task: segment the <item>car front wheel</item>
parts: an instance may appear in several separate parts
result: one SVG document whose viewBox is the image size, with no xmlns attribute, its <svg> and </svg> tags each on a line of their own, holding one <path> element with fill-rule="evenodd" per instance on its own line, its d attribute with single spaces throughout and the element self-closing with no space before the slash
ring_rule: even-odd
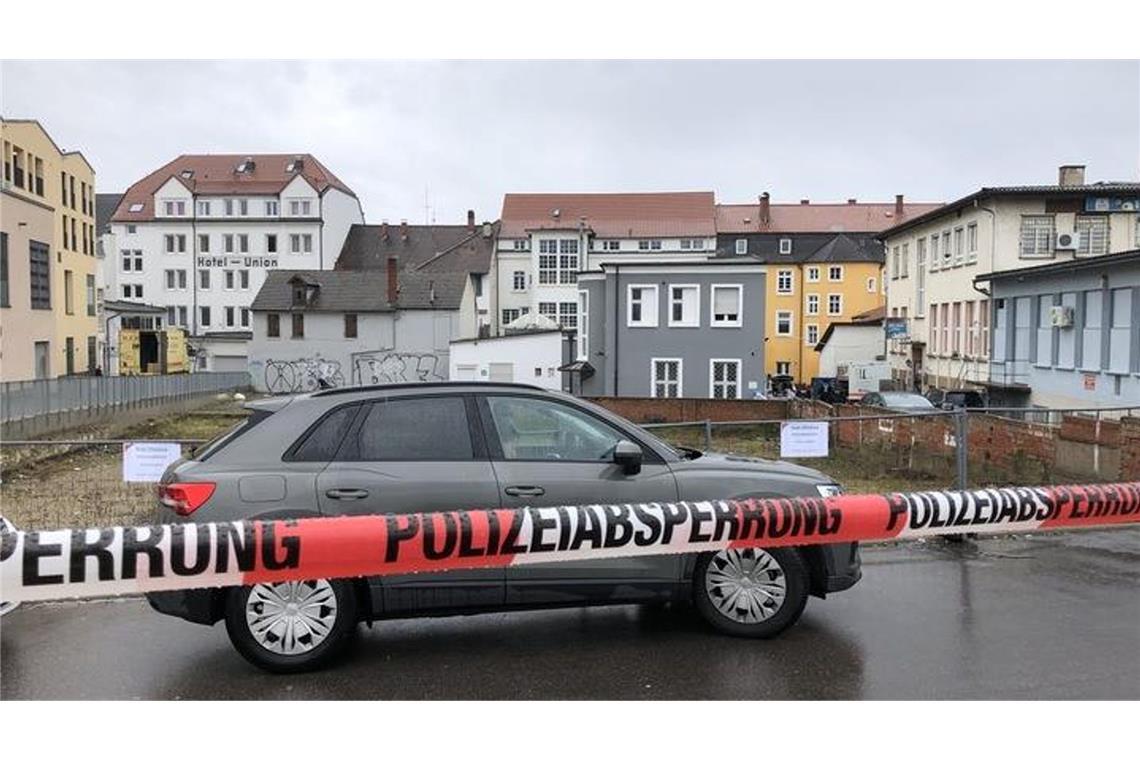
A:
<svg viewBox="0 0 1140 760">
<path fill-rule="evenodd" d="M 232 590 L 227 598 L 225 619 L 228 634 L 237 651 L 254 665 L 273 673 L 295 673 L 321 667 L 344 650 L 357 628 L 357 604 L 352 586 L 346 580 L 319 580 L 259 584 Z"/>
<path fill-rule="evenodd" d="M 809 593 L 809 576 L 806 564 L 794 548 L 744 548 L 724 550 L 701 556 L 694 571 L 694 599 L 697 608 L 706 621 L 721 631 L 733 635 L 760 638 L 775 636 L 796 622 L 802 613 Z"/>
</svg>

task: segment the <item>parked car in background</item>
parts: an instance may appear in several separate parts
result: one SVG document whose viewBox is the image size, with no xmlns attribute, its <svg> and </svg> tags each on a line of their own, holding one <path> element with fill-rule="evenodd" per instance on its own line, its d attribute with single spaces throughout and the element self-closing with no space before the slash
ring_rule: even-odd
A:
<svg viewBox="0 0 1140 760">
<path fill-rule="evenodd" d="M 245 519 L 442 511 L 467 508 L 690 501 L 723 498 L 825 496 L 841 491 L 831 477 L 792 463 L 716 455 L 670 445 L 604 408 L 564 394 L 521 385 L 482 382 L 411 384 L 339 389 L 251 402 L 252 415 L 229 432 L 169 467 L 159 486 L 162 520 L 215 522 Z M 207 625 L 224 619 L 232 643 L 251 663 L 278 673 L 319 667 L 346 645 L 360 622 L 388 618 L 466 614 L 513 609 L 640 603 L 692 602 L 710 625 L 731 635 L 773 637 L 799 619 L 809 594 L 820 597 L 852 587 L 862 575 L 856 543 L 812 547 L 728 550 L 698 554 L 596 559 L 360 579 L 332 579 L 147 594 L 155 610 Z M 210 488 L 184 488 L 189 484 L 208 484 Z"/>
<path fill-rule="evenodd" d="M 884 408 L 889 410 L 911 412 L 936 409 L 934 405 L 926 398 L 916 393 L 892 391 L 877 392 L 869 393 L 862 397 L 860 404 L 866 406 L 872 406 Z"/>
<path fill-rule="evenodd" d="M 936 407 L 948 410 L 960 408 L 983 408 L 987 406 L 984 396 L 979 392 L 975 390 L 958 389 L 952 390 L 935 389 L 928 390 L 925 397 Z"/>
</svg>

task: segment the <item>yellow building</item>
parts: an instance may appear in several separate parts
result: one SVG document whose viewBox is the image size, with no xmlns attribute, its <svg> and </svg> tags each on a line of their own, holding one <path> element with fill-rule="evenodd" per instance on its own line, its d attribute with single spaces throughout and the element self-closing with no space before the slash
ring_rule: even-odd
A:
<svg viewBox="0 0 1140 760">
<path fill-rule="evenodd" d="M 855 316 L 886 304 L 881 281 L 884 264 L 883 246 L 873 236 L 903 219 L 934 209 L 938 204 L 905 204 L 899 195 L 894 204 L 874 203 L 812 204 L 805 200 L 797 204 L 771 204 L 765 192 L 756 204 L 722 204 L 717 206 L 718 257 L 750 257 L 766 264 L 767 283 L 764 310 L 766 375 L 790 375 L 796 383 L 806 384 L 819 374 L 819 354 L 813 349 L 830 324 L 849 321 Z"/>
<path fill-rule="evenodd" d="M 79 151 L 62 151 L 38 121 L 21 119 L 0 120 L 3 154 L 2 204 L 0 208 L 3 266 L 3 298 L 0 313 L 0 376 L 4 381 L 46 378 L 93 371 L 98 364 L 96 313 L 95 171 Z"/>
</svg>

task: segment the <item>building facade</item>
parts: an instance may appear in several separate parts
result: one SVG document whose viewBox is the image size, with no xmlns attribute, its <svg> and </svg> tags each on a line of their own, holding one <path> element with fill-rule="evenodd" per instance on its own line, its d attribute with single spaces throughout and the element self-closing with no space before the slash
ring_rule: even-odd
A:
<svg viewBox="0 0 1140 760">
<path fill-rule="evenodd" d="M 992 323 L 990 354 L 991 402 L 997 405 L 1060 408 L 1140 405 L 1140 249 L 1103 256 L 978 275 L 978 283 L 989 285 Z"/>
<path fill-rule="evenodd" d="M 495 337 L 458 339 L 450 343 L 450 381 L 479 381 L 524 383 L 555 391 L 563 390 L 563 372 L 559 369 L 572 359 L 574 341 L 559 328 L 522 331 Z"/>
<path fill-rule="evenodd" d="M 94 372 L 98 365 L 96 306 L 95 171 L 80 152 L 61 150 L 39 122 L 32 120 L 0 120 L 4 168 L 0 214 L 0 282 L 0 303 L 4 324 L 0 357 L 4 380 L 22 380 Z"/>
<path fill-rule="evenodd" d="M 111 219 L 110 236 L 117 251 L 105 253 L 104 270 L 106 297 L 155 305 L 165 308 L 168 323 L 188 330 L 198 370 L 232 369 L 241 362 L 252 323 L 250 306 L 268 273 L 276 269 L 325 270 L 333 268 L 351 226 L 364 222 L 361 206 L 353 191 L 310 154 L 218 155 L 182 155 L 132 185 L 123 195 Z M 229 353 L 218 353 L 223 344 Z"/>
<path fill-rule="evenodd" d="M 819 204 L 803 200 L 795 204 L 775 204 L 765 192 L 755 204 L 721 204 L 717 206 L 717 260 L 744 259 L 764 264 L 767 275 L 766 311 L 762 312 L 766 339 L 765 372 L 766 376 L 791 376 L 796 383 L 807 384 L 821 372 L 816 344 L 832 323 L 845 321 L 886 303 L 882 287 L 883 247 L 873 236 L 900 220 L 932 210 L 937 204 L 904 203 L 903 195 L 897 196 L 894 203 L 860 203 L 853 199 L 841 204 Z"/>
<path fill-rule="evenodd" d="M 1057 185 L 988 187 L 885 231 L 881 237 L 887 252 L 888 316 L 907 320 L 908 337 L 891 342 L 890 357 L 895 379 L 908 387 L 987 387 L 991 384 L 992 309 L 987 291 L 976 282 L 986 274 L 1110 254 L 1140 246 L 1140 183 L 1085 183 L 1084 166 L 1061 166 Z"/>
<path fill-rule="evenodd" d="M 416 274 L 398 270 L 394 257 L 387 271 L 271 271 L 252 305 L 252 331 L 248 367 L 255 390 L 272 393 L 306 392 L 325 387 L 413 382 L 444 381 L 449 377 L 449 342 L 463 336 L 461 314 L 474 311 L 475 294 L 467 273 Z"/>
<path fill-rule="evenodd" d="M 716 248 L 714 197 L 712 192 L 683 192 L 679 193 L 507 194 L 504 199 L 492 276 L 492 297 L 496 303 L 495 332 L 500 335 L 507 324 L 532 310 L 557 321 L 563 329 L 575 330 L 579 327 L 578 272 L 599 271 L 605 265 L 637 262 L 676 263 L 707 260 Z"/>
<path fill-rule="evenodd" d="M 766 290 L 764 266 L 745 261 L 647 263 L 602 263 L 600 272 L 582 272 L 578 281 L 579 314 L 584 315 L 577 332 L 575 372 L 581 378 L 571 383 L 576 392 L 589 396 L 753 398 L 763 391 L 765 358 L 764 321 Z"/>
</svg>

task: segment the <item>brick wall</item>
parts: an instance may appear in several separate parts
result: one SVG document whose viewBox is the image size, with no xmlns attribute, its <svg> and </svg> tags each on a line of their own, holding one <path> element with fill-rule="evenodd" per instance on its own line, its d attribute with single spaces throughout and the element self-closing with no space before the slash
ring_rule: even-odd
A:
<svg viewBox="0 0 1140 760">
<path fill-rule="evenodd" d="M 587 399 L 636 423 L 677 422 L 689 422 L 706 420 L 719 421 L 788 419 L 788 401 L 778 400 L 737 400 L 682 398 L 663 399 L 659 398 L 596 397 Z"/>
<path fill-rule="evenodd" d="M 1120 422 L 1121 464 L 1120 480 L 1131 481 L 1140 481 L 1140 417 L 1123 417 Z"/>
<path fill-rule="evenodd" d="M 1066 440 L 1112 447 L 1118 447 L 1120 442 L 1121 422 L 1114 420 L 1101 419 L 1099 426 L 1099 438 L 1097 432 L 1097 422 L 1095 418 L 1083 416 L 1067 416 L 1062 419 L 1060 430 L 1060 437 Z"/>
</svg>

